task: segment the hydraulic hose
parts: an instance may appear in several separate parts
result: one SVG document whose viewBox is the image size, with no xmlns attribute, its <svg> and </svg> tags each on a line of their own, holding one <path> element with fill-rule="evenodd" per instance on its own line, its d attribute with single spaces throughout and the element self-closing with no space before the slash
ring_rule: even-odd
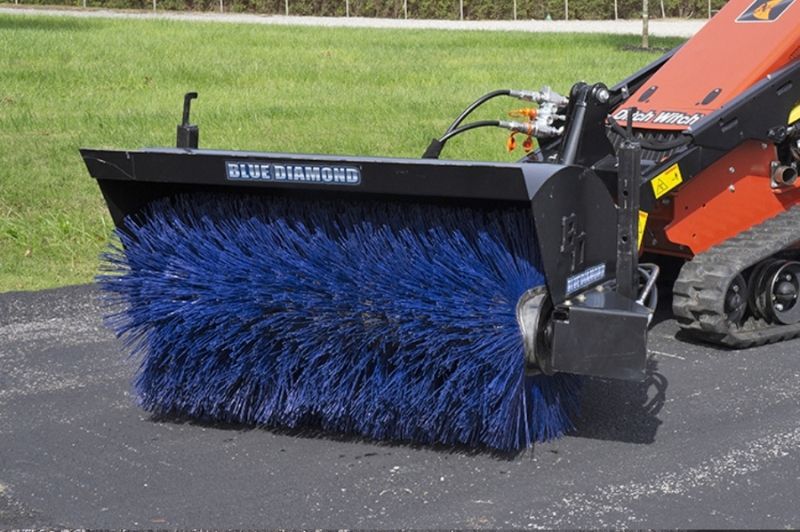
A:
<svg viewBox="0 0 800 532">
<path fill-rule="evenodd" d="M 426 159 L 437 159 L 439 156 L 446 142 L 451 138 L 467 131 L 478 128 L 489 127 L 502 127 L 501 121 L 495 120 L 483 120 L 481 121 L 475 121 L 448 131 L 441 138 L 432 140 L 422 157 Z"/>
<path fill-rule="evenodd" d="M 488 101 L 499 96 L 511 95 L 512 91 L 509 89 L 499 89 L 487 93 L 476 100 L 466 108 L 462 112 L 451 125 L 447 128 L 446 133 L 448 133 L 458 128 L 463 121 L 476 109 Z"/>
<path fill-rule="evenodd" d="M 449 129 L 438 141 L 443 144 L 451 138 L 467 131 L 478 128 L 487 127 L 501 127 L 500 121 L 496 120 L 483 120 L 481 121 L 475 121 L 451 130 Z"/>
<path fill-rule="evenodd" d="M 492 120 L 476 121 L 463 126 L 461 124 L 473 111 L 491 99 L 501 96 L 509 96 L 521 100 L 540 104 L 548 103 L 551 113 L 568 104 L 568 99 L 545 86 L 539 91 L 503 89 L 494 90 L 485 94 L 476 100 L 466 108 L 462 112 L 448 128 L 442 137 L 431 141 L 421 158 L 434 159 L 438 158 L 446 142 L 452 137 L 469 130 L 482 127 L 500 127 L 519 132 L 525 132 L 529 135 L 534 135 L 538 132 L 546 135 L 561 134 L 556 129 L 551 127 L 551 122 L 541 121 L 532 126 L 520 125 L 516 122 L 512 122 Z"/>
</svg>

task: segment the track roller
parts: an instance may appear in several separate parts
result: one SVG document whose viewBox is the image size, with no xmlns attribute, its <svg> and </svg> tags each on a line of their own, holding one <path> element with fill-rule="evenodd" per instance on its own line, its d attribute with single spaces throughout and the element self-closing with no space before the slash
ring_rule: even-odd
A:
<svg viewBox="0 0 800 532">
<path fill-rule="evenodd" d="M 800 305 L 798 305 L 798 295 L 800 291 L 800 262 L 780 259 L 768 259 L 757 266 L 751 275 L 750 284 L 751 289 L 750 306 L 751 310 L 755 316 L 768 322 L 789 325 L 800 322 Z"/>
<path fill-rule="evenodd" d="M 731 282 L 725 295 L 724 308 L 725 316 L 730 324 L 738 325 L 742 322 L 748 307 L 748 286 L 743 276 L 738 273 Z"/>
</svg>

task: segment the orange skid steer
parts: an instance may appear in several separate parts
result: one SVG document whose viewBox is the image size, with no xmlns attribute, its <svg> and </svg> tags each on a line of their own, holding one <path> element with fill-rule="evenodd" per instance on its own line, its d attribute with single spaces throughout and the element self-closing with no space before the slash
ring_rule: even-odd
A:
<svg viewBox="0 0 800 532">
<path fill-rule="evenodd" d="M 672 309 L 681 327 L 701 340 L 737 348 L 800 337 L 800 0 L 732 0 L 690 40 L 616 85 L 576 83 L 566 96 L 549 89 L 491 91 L 469 106 L 418 160 L 199 149 L 197 127 L 188 123 L 192 93 L 187 94 L 176 148 L 132 150 L 80 150 L 91 175 L 97 179 L 123 243 L 107 255 L 107 272 L 100 281 L 113 301 L 123 306 L 108 321 L 142 362 L 135 384 L 142 407 L 157 413 L 280 427 L 310 426 L 376 438 L 515 450 L 568 432 L 579 401 L 580 376 L 640 380 L 646 369 L 648 327 L 656 305 L 659 262 L 683 261 L 672 288 Z M 439 160 L 448 139 L 485 126 L 510 130 L 509 149 L 521 138 L 528 154 L 516 163 Z M 512 120 L 465 121 L 476 108 L 497 96 L 532 102 Z"/>
</svg>

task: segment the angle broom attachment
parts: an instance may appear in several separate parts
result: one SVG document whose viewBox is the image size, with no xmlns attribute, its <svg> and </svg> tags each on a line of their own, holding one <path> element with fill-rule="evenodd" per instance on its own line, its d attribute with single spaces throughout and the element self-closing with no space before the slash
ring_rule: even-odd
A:
<svg viewBox="0 0 800 532">
<path fill-rule="evenodd" d="M 156 414 L 275 427 L 310 427 L 384 440 L 479 447 L 511 452 L 569 431 L 579 403 L 579 378 L 569 374 L 526 376 L 522 339 L 514 310 L 524 291 L 543 284 L 530 209 L 517 208 L 497 210 L 405 203 L 286 199 L 281 197 L 184 195 L 156 201 L 117 231 L 122 244 L 104 254 L 104 274 L 97 279 L 116 310 L 107 320 L 141 364 L 134 384 L 142 407 Z"/>
</svg>

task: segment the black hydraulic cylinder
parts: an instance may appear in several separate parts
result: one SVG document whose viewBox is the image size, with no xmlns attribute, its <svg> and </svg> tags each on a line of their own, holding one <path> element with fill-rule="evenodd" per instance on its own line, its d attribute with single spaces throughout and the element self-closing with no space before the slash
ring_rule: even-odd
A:
<svg viewBox="0 0 800 532">
<path fill-rule="evenodd" d="M 591 166 L 596 162 L 614 154 L 614 149 L 607 137 L 607 118 L 611 110 L 608 103 L 611 96 L 606 85 L 599 83 L 590 86 L 584 83 L 577 83 L 570 92 L 570 102 L 566 112 L 567 117 L 565 125 L 566 129 L 560 146 L 557 162 L 566 165 Z"/>
<path fill-rule="evenodd" d="M 589 93 L 591 87 L 585 84 L 578 84 L 572 89 L 570 97 L 573 111 L 570 117 L 569 126 L 567 130 L 559 158 L 559 163 L 566 165 L 575 164 L 587 109 L 587 100 Z"/>
<path fill-rule="evenodd" d="M 616 273 L 618 294 L 634 300 L 638 297 L 638 234 L 639 188 L 641 180 L 641 145 L 637 142 L 626 140 L 622 144 L 618 151 L 618 188 L 617 199 L 618 203 L 617 220 L 617 260 Z"/>
</svg>

